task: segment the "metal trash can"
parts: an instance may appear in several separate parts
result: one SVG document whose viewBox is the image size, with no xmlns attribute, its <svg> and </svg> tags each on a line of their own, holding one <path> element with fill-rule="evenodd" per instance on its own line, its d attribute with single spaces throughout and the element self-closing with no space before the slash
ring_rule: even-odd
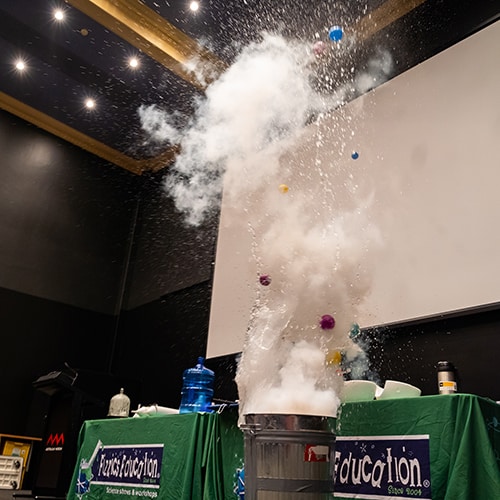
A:
<svg viewBox="0 0 500 500">
<path fill-rule="evenodd" d="M 245 487 L 245 500 L 329 500 L 333 499 L 334 483 L 335 419 L 331 417 L 302 415 L 268 414 L 247 414 L 245 418 L 245 423 L 241 425 L 244 435 Z"/>
</svg>

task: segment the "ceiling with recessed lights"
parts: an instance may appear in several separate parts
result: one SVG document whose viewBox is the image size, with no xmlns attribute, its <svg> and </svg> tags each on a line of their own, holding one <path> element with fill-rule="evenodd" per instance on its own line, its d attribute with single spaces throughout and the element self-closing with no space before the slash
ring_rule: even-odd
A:
<svg viewBox="0 0 500 500">
<path fill-rule="evenodd" d="M 162 169 L 173 161 L 178 150 L 177 144 L 152 141 L 142 127 L 138 111 L 140 107 L 154 105 L 175 117 L 176 125 L 181 128 L 188 123 L 207 86 L 225 71 L 245 45 L 259 39 L 263 32 L 273 32 L 314 45 L 318 40 L 329 44 L 329 29 L 335 25 L 342 27 L 345 40 L 355 40 L 350 49 L 329 62 L 318 76 L 320 92 L 330 92 L 353 76 L 342 68 L 365 67 L 372 53 L 381 47 L 391 52 L 395 65 L 393 74 L 401 72 L 442 50 L 498 18 L 500 9 L 497 0 L 345 0 L 341 1 L 309 0 L 200 0 L 196 3 L 186 0 L 1 0 L 0 5 L 0 107 L 54 134 L 136 174 Z M 320 85 L 326 73 L 329 84 Z"/>
</svg>

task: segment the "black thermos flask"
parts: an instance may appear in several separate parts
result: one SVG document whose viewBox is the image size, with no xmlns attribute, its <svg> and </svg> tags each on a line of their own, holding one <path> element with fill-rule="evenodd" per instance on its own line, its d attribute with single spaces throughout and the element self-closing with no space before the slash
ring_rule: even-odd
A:
<svg viewBox="0 0 500 500">
<path fill-rule="evenodd" d="M 447 361 L 439 361 L 437 364 L 437 370 L 438 382 L 439 394 L 453 394 L 457 392 L 456 374 L 456 370 L 454 366 L 451 362 Z"/>
</svg>

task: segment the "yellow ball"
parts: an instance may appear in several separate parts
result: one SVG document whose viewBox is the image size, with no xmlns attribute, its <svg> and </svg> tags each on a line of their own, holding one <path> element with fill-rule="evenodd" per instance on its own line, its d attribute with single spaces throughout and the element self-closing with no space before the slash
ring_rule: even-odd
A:
<svg viewBox="0 0 500 500">
<path fill-rule="evenodd" d="M 333 350 L 335 351 L 330 351 L 328 352 L 326 357 L 326 361 L 328 365 L 340 365 L 342 361 L 343 355 L 342 357 L 342 352 L 338 350 Z"/>
<path fill-rule="evenodd" d="M 285 184 L 280 184 L 279 189 L 281 193 L 287 193 L 289 191 L 289 187 Z"/>
</svg>

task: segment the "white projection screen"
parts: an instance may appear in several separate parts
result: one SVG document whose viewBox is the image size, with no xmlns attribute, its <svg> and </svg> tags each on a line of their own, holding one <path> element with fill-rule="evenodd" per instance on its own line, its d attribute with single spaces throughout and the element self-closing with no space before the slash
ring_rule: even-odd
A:
<svg viewBox="0 0 500 500">
<path fill-rule="evenodd" d="M 323 140 L 320 146 L 314 147 L 318 128 L 312 124 L 304 137 L 304 142 L 288 154 L 286 161 L 298 165 L 308 161 L 307 154 L 332 160 L 348 151 L 359 151 L 359 158 L 352 168 L 362 169 L 364 183 L 373 183 L 377 201 L 370 215 L 383 237 L 383 247 L 373 271 L 373 285 L 357 321 L 362 328 L 422 318 L 500 302 L 500 66 L 499 62 L 500 22 L 496 22 L 455 45 L 332 112 L 327 120 L 342 120 L 350 124 L 357 133 Z M 251 241 L 246 226 L 238 226 L 231 215 L 232 208 L 223 198 L 214 275 L 207 353 L 207 359 L 242 351 L 254 296 L 255 271 L 250 264 Z M 346 169 L 340 172 L 332 172 L 332 176 L 347 175 Z M 346 182 L 341 178 L 335 178 L 334 182 Z"/>
</svg>

